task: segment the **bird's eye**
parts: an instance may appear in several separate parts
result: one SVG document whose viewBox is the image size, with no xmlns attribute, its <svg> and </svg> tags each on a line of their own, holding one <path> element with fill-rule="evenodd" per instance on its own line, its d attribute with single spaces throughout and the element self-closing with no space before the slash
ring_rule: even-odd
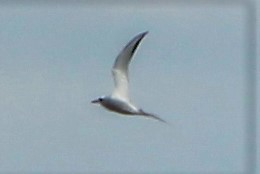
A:
<svg viewBox="0 0 260 174">
<path fill-rule="evenodd" d="M 102 102 L 104 100 L 101 98 L 99 98 L 99 101 Z"/>
</svg>

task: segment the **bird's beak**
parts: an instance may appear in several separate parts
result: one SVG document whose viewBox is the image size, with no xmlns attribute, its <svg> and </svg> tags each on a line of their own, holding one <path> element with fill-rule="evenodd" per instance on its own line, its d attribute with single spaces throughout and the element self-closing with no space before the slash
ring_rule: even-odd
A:
<svg viewBox="0 0 260 174">
<path fill-rule="evenodd" d="M 93 103 L 96 104 L 94 103 L 99 103 L 99 100 L 97 99 L 93 100 L 90 102 Z"/>
</svg>

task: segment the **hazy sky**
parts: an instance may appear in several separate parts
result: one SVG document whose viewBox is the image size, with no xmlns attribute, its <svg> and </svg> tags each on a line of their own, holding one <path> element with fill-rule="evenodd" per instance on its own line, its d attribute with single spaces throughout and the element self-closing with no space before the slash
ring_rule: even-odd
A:
<svg viewBox="0 0 260 174">
<path fill-rule="evenodd" d="M 0 120 L 0 172 L 40 172 L 49 173 L 54 172 L 117 173 L 150 173 L 183 172 L 187 173 L 210 172 L 243 172 L 246 168 L 247 148 L 246 135 L 246 64 L 246 13 L 242 5 L 191 5 L 169 4 L 157 6 L 144 4 L 126 5 L 110 5 L 66 4 L 50 4 L 4 5 L 0 6 Z M 119 114 L 109 112 L 98 106 L 90 104 L 91 100 L 101 95 L 108 94 L 114 88 L 110 70 L 116 56 L 128 41 L 137 34 L 146 30 L 150 31 L 142 42 L 130 66 L 130 87 L 132 99 L 146 110 L 157 114 L 171 124 L 167 125 L 155 121 L 142 118 L 119 117 Z"/>
</svg>

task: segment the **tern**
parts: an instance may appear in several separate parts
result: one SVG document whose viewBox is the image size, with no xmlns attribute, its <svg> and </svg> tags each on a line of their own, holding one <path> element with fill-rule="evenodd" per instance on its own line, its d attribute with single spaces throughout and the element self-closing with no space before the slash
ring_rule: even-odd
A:
<svg viewBox="0 0 260 174">
<path fill-rule="evenodd" d="M 129 97 L 129 89 L 128 85 L 129 81 L 128 74 L 128 67 L 131 60 L 137 48 L 141 41 L 145 36 L 148 32 L 148 31 L 141 33 L 134 37 L 123 49 L 119 54 L 116 59 L 113 66 L 112 71 L 115 86 L 113 91 L 111 95 L 106 96 L 102 96 L 90 102 L 95 103 L 96 103 L 101 105 L 110 111 L 130 116 L 143 116 L 147 118 L 150 118 L 166 123 L 166 121 L 160 118 L 154 114 L 146 112 L 142 109 L 134 104 L 132 102 Z"/>
</svg>

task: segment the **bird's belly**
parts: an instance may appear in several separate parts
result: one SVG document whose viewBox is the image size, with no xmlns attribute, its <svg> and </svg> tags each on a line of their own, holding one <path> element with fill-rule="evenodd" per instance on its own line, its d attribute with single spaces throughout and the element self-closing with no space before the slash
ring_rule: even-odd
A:
<svg viewBox="0 0 260 174">
<path fill-rule="evenodd" d="M 115 112 L 117 112 L 123 114 L 132 115 L 136 114 L 136 109 L 130 105 L 124 102 L 120 101 L 115 101 L 117 102 L 104 103 L 103 106 L 109 110 Z"/>
</svg>

